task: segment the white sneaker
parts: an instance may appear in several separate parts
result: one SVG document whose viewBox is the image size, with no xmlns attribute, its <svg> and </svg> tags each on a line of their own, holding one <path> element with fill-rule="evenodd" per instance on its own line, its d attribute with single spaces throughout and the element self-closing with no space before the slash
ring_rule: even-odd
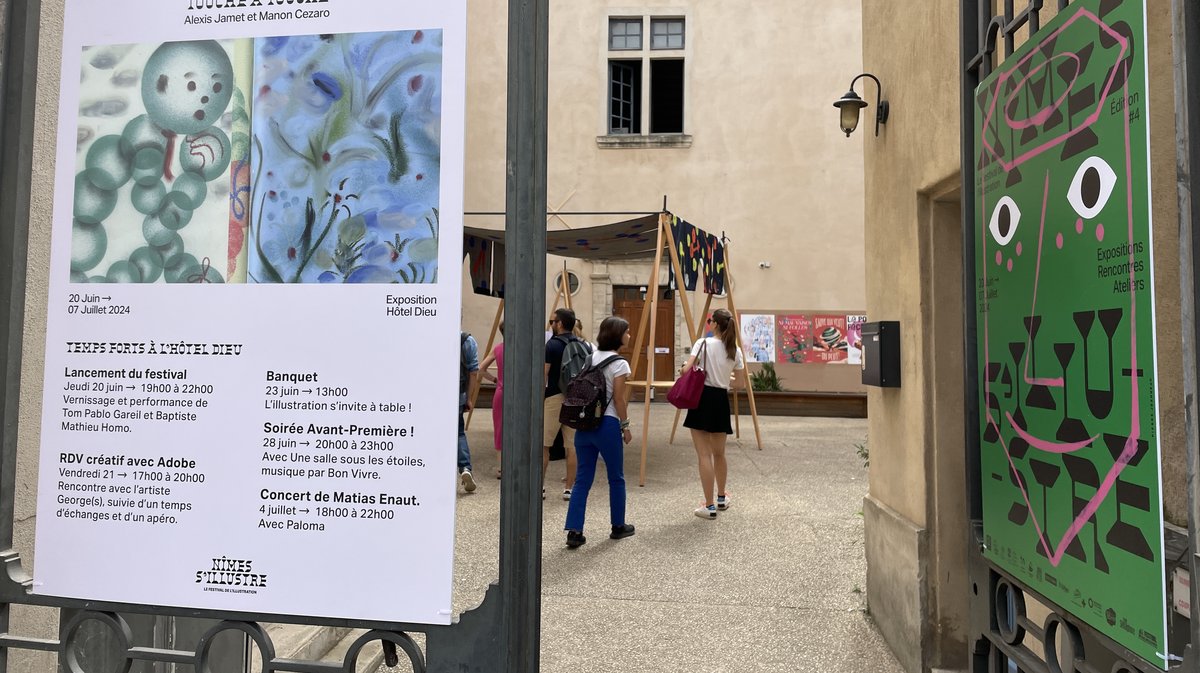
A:
<svg viewBox="0 0 1200 673">
<path fill-rule="evenodd" d="M 463 470 L 460 474 L 460 481 L 465 491 L 469 493 L 476 491 L 476 484 L 473 478 L 473 476 L 470 470 Z"/>
<path fill-rule="evenodd" d="M 565 489 L 562 494 L 562 499 L 565 501 L 569 501 L 571 497 L 571 489 Z"/>
<path fill-rule="evenodd" d="M 728 495 L 719 495 L 716 499 L 716 508 L 721 511 L 727 510 L 731 505 L 731 497 Z"/>
<path fill-rule="evenodd" d="M 718 514 L 716 505 L 708 505 L 706 506 L 702 506 L 694 510 L 695 516 L 705 519 L 716 519 Z"/>
</svg>

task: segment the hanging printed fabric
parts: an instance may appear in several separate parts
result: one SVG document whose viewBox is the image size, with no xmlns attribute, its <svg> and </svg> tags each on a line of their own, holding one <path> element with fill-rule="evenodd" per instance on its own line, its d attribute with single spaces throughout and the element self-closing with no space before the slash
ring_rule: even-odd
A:
<svg viewBox="0 0 1200 673">
<path fill-rule="evenodd" d="M 689 291 L 694 291 L 702 268 L 702 247 L 700 243 L 701 232 L 694 226 L 682 220 L 675 215 L 671 215 L 671 229 L 673 238 L 675 242 L 675 253 L 684 278 L 681 284 L 674 277 L 673 265 L 669 268 L 669 282 L 674 286 L 681 287 Z"/>
<path fill-rule="evenodd" d="M 505 278 L 505 246 L 488 239 L 468 234 L 464 236 L 464 256 L 468 258 L 468 268 L 474 293 L 487 296 L 493 296 L 503 298 Z"/>
<path fill-rule="evenodd" d="M 705 271 L 704 282 L 704 291 L 709 294 L 723 294 L 725 290 L 725 273 L 726 269 L 724 247 L 717 235 L 707 234 L 706 239 Z"/>
<path fill-rule="evenodd" d="M 674 252 L 684 277 L 681 285 L 675 278 L 673 265 L 668 267 L 668 281 L 670 288 L 681 287 L 689 291 L 696 291 L 698 280 L 703 279 L 703 292 L 710 294 L 720 294 L 724 292 L 725 274 L 724 248 L 719 238 L 706 232 L 674 215 L 670 215 L 670 225 L 674 243 Z"/>
</svg>

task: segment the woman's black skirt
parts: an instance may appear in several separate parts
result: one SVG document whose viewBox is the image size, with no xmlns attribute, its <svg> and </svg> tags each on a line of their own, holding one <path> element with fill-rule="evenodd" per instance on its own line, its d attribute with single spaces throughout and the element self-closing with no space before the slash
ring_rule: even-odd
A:
<svg viewBox="0 0 1200 673">
<path fill-rule="evenodd" d="M 729 393 L 727 389 L 705 385 L 703 390 L 698 407 L 687 411 L 686 417 L 683 425 L 688 428 L 706 432 L 732 434 L 729 398 Z"/>
</svg>

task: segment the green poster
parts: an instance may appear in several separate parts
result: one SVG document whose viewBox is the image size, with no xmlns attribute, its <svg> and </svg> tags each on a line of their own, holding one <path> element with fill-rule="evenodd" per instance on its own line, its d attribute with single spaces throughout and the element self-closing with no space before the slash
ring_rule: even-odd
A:
<svg viewBox="0 0 1200 673">
<path fill-rule="evenodd" d="M 982 484 L 986 557 L 1049 599 L 1145 659 L 1166 669 L 1166 622 L 1157 415 L 1144 0 L 1081 0 L 1074 2 L 997 68 L 976 90 L 976 196 L 975 231 Z"/>
</svg>

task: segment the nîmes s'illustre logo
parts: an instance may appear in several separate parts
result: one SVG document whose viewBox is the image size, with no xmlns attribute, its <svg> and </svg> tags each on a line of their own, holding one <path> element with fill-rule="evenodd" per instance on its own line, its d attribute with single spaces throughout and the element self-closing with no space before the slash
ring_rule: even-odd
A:
<svg viewBox="0 0 1200 673">
<path fill-rule="evenodd" d="M 257 593 L 259 589 L 267 588 L 267 573 L 255 572 L 253 560 L 244 559 L 234 559 L 223 556 L 218 558 L 213 558 L 210 568 L 206 570 L 199 570 L 195 572 L 195 583 L 202 584 L 205 591 L 214 591 L 234 593 Z"/>
</svg>

